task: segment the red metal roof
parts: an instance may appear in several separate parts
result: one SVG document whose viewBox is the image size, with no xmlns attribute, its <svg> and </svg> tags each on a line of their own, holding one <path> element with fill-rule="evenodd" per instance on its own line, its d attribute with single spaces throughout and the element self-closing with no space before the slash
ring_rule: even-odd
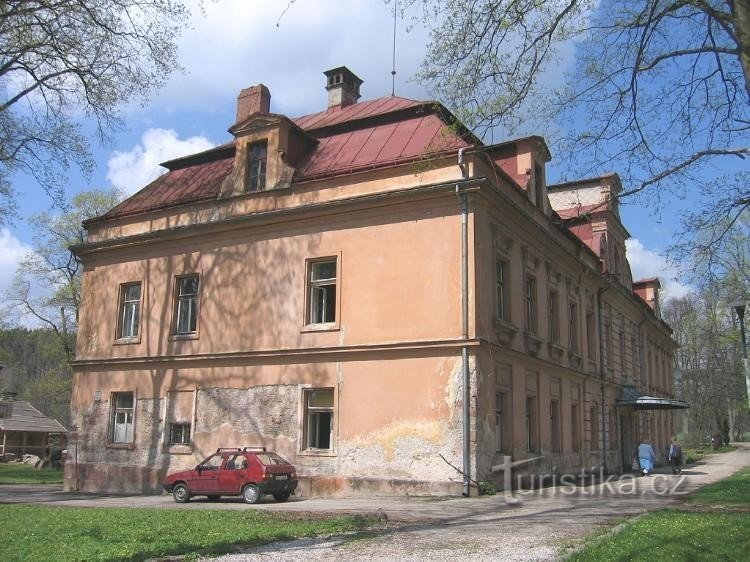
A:
<svg viewBox="0 0 750 562">
<path fill-rule="evenodd" d="M 316 149 L 298 171 L 297 181 L 325 175 L 333 175 L 412 160 L 428 153 L 439 153 L 469 146 L 468 142 L 456 135 L 446 132 L 446 125 L 437 115 L 431 114 L 390 123 L 357 129 L 321 138 Z"/>
<path fill-rule="evenodd" d="M 217 160 L 188 166 L 170 171 L 156 179 L 150 184 L 106 213 L 102 218 L 107 219 L 121 217 L 181 204 L 213 199 L 218 196 L 222 181 L 227 177 L 232 170 L 234 159 L 234 155 Z"/>
<path fill-rule="evenodd" d="M 462 147 L 468 147 L 471 143 L 449 127 L 439 114 L 439 106 L 430 102 L 421 102 L 393 96 L 386 97 L 294 119 L 295 124 L 316 137 L 319 142 L 298 168 L 292 182 L 297 182 L 412 161 L 431 154 L 455 151 Z M 218 196 L 222 182 L 231 172 L 234 160 L 234 152 L 230 143 L 214 149 L 166 163 L 170 170 L 137 193 L 105 214 L 100 219 L 111 219 L 183 204 L 213 199 Z"/>
<path fill-rule="evenodd" d="M 356 120 L 362 119 L 422 105 L 422 102 L 396 96 L 388 96 L 377 99 L 358 103 L 342 108 L 337 108 L 293 119 L 299 127 L 308 131 Z"/>
</svg>

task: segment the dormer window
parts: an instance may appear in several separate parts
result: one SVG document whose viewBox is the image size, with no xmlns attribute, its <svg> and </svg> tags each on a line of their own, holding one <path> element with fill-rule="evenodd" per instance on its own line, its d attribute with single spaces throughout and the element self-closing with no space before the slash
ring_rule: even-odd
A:
<svg viewBox="0 0 750 562">
<path fill-rule="evenodd" d="M 266 185 L 267 146 L 267 141 L 250 144 L 248 148 L 247 173 L 247 191 L 261 191 L 265 189 Z"/>
</svg>

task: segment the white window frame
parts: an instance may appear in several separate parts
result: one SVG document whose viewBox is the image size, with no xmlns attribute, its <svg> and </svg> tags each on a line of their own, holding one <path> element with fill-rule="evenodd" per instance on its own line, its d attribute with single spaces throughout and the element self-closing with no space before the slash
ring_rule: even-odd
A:
<svg viewBox="0 0 750 562">
<path fill-rule="evenodd" d="M 173 326 L 172 335 L 177 337 L 194 336 L 198 334 L 200 299 L 202 281 L 200 273 L 191 273 L 175 277 L 174 292 Z M 181 294 L 181 283 L 189 279 L 195 279 L 198 285 L 195 293 L 189 293 Z M 181 318 L 183 314 L 187 314 L 188 329 L 190 326 L 190 316 L 193 315 L 195 325 L 193 330 L 189 329 L 184 331 L 180 331 Z"/>
<path fill-rule="evenodd" d="M 314 387 L 305 385 L 301 389 L 300 401 L 299 430 L 299 444 L 298 448 L 299 454 L 308 455 L 331 456 L 336 455 L 336 441 L 338 417 L 337 414 L 337 393 L 335 387 Z M 332 407 L 312 407 L 312 413 L 330 413 L 330 425 L 329 448 L 322 448 L 309 446 L 310 440 L 310 419 L 311 407 L 308 406 L 308 400 L 311 392 L 330 391 L 332 394 Z"/>
<path fill-rule="evenodd" d="M 109 443 L 113 445 L 131 445 L 134 443 L 135 431 L 135 414 L 137 402 L 135 392 L 133 391 L 116 391 L 111 393 L 111 407 L 109 435 Z M 119 398 L 128 394 L 131 396 L 132 404 L 129 408 L 119 405 Z M 124 421 L 119 422 L 118 418 L 122 416 Z M 118 430 L 119 427 L 124 427 L 124 430 Z"/>
<path fill-rule="evenodd" d="M 342 264 L 341 253 L 325 255 L 307 259 L 304 266 L 305 277 L 304 282 L 304 309 L 303 332 L 314 331 L 336 330 L 340 328 L 341 306 L 341 270 Z M 316 316 L 314 308 L 320 297 L 327 298 L 328 293 L 320 292 L 323 287 L 333 287 L 332 295 L 335 300 L 333 308 L 333 319 L 326 316 L 321 318 Z M 335 264 L 336 272 L 335 277 L 313 279 L 314 272 L 317 264 L 331 263 Z"/>
<path fill-rule="evenodd" d="M 120 285 L 117 330 L 117 340 L 124 340 L 131 341 L 140 339 L 141 331 L 141 314 L 143 294 L 143 283 L 139 281 L 124 283 Z M 129 289 L 136 286 L 139 287 L 139 294 L 138 299 L 128 299 L 126 294 Z M 127 323 L 127 310 L 135 311 L 130 316 L 130 321 Z M 129 326 L 129 333 L 126 334 L 126 327 Z"/>
</svg>

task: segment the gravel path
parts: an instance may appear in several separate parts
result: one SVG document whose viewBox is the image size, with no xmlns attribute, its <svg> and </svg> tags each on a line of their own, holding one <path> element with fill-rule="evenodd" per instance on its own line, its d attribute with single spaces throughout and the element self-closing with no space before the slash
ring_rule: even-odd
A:
<svg viewBox="0 0 750 562">
<path fill-rule="evenodd" d="M 332 537 L 278 542 L 214 559 L 223 562 L 237 562 L 260 559 L 279 560 L 452 560 L 459 557 L 474 560 L 547 560 L 558 558 L 563 547 L 571 545 L 593 531 L 610 526 L 618 520 L 673 504 L 686 494 L 706 484 L 725 478 L 745 466 L 750 466 L 750 444 L 740 444 L 738 450 L 730 453 L 708 456 L 703 463 L 683 471 L 683 478 L 665 474 L 636 479 L 628 478 L 615 483 L 548 489 L 530 494 L 516 494 L 516 501 L 507 501 L 503 495 L 475 498 L 295 498 L 281 505 L 270 499 L 249 507 L 239 499 L 227 498 L 217 503 L 199 499 L 186 504 L 175 504 L 170 495 L 136 496 L 99 495 L 63 492 L 60 486 L 0 486 L 0 503 L 24 503 L 89 507 L 149 507 L 185 510 L 203 509 L 252 510 L 292 513 L 386 515 L 388 522 L 370 532 Z"/>
<path fill-rule="evenodd" d="M 561 551 L 595 530 L 610 526 L 623 517 L 637 515 L 676 503 L 688 492 L 725 477 L 750 464 L 750 445 L 741 445 L 737 451 L 706 457 L 706 462 L 683 471 L 683 477 L 661 474 L 646 478 L 628 479 L 607 486 L 603 484 L 544 491 L 518 497 L 518 503 L 510 504 L 502 495 L 472 499 L 422 500 L 373 499 L 369 501 L 369 515 L 378 507 L 400 523 L 387 525 L 363 536 L 352 535 L 278 542 L 214 559 L 223 562 L 241 562 L 252 560 L 453 560 L 460 558 L 475 560 L 552 560 L 560 557 Z M 347 503 L 350 509 L 352 500 L 326 500 L 333 507 L 336 502 Z M 354 512 L 349 510 L 330 509 L 331 512 Z"/>
</svg>

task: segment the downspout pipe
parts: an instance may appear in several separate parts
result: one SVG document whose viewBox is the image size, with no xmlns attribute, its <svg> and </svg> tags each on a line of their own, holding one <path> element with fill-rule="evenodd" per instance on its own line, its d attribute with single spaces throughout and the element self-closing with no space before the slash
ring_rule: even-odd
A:
<svg viewBox="0 0 750 562">
<path fill-rule="evenodd" d="M 610 285 L 609 284 L 597 290 L 597 297 L 599 344 L 600 375 L 601 381 L 600 385 L 601 391 L 601 415 L 602 453 L 602 467 L 604 472 L 607 472 L 607 441 L 605 407 L 605 366 L 604 349 L 603 310 L 602 295 L 609 289 Z M 618 418 L 616 414 L 614 417 L 616 427 Z M 614 430 L 617 431 L 617 426 Z"/>
<path fill-rule="evenodd" d="M 470 445 L 470 379 L 468 349 L 469 329 L 468 277 L 468 195 L 460 190 L 458 183 L 455 189 L 460 204 L 461 220 L 461 309 L 462 318 L 461 336 L 464 341 L 462 348 L 462 368 L 463 404 L 462 408 L 463 442 L 462 450 L 463 454 L 463 496 L 468 497 L 470 493 L 470 478 L 471 468 Z M 468 171 L 464 161 L 464 148 L 460 148 L 458 154 L 458 164 L 465 180 L 468 176 Z"/>
</svg>

